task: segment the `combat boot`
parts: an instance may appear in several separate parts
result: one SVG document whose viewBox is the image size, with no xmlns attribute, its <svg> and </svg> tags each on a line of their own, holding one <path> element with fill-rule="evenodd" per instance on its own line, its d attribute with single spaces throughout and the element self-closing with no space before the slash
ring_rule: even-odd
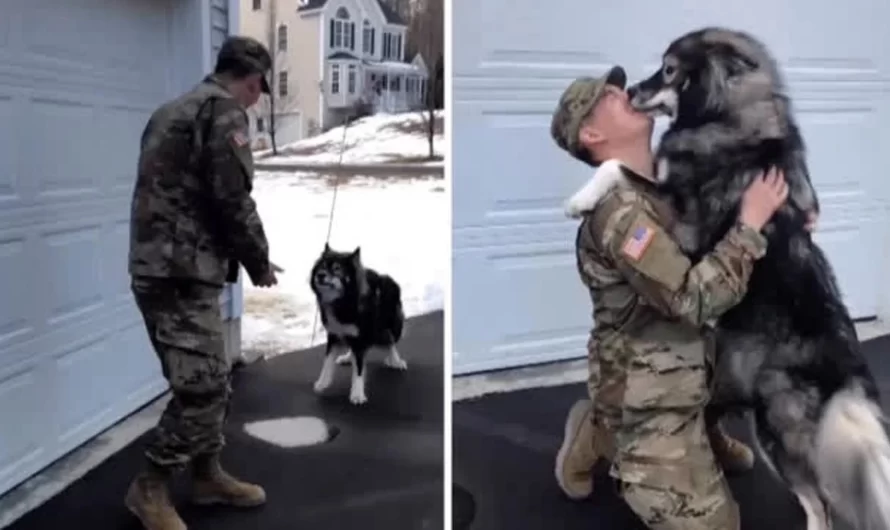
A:
<svg viewBox="0 0 890 530">
<path fill-rule="evenodd" d="M 201 505 L 220 504 L 238 507 L 254 507 L 264 504 L 266 500 L 266 493 L 262 487 L 241 481 L 228 474 L 220 465 L 218 456 L 198 456 L 193 462 L 193 503 Z"/>
<path fill-rule="evenodd" d="M 731 473 L 738 473 L 752 470 L 755 460 L 752 449 L 746 444 L 728 435 L 724 430 L 721 422 L 718 421 L 708 427 L 708 435 L 713 452 L 717 461 L 726 472 Z"/>
<path fill-rule="evenodd" d="M 125 505 L 141 522 L 145 530 L 187 530 L 187 527 L 178 514 L 170 499 L 168 484 L 169 475 L 155 469 L 150 469 L 138 474 L 131 484 L 125 498 Z"/>
<path fill-rule="evenodd" d="M 569 411 L 565 427 L 563 443 L 556 456 L 555 475 L 558 484 L 566 496 L 575 500 L 582 499 L 592 494 L 593 489 L 592 468 L 600 458 L 612 459 L 614 455 L 614 441 L 604 428 L 595 426 L 593 420 L 593 408 L 590 400 L 584 399 L 575 403 Z"/>
</svg>

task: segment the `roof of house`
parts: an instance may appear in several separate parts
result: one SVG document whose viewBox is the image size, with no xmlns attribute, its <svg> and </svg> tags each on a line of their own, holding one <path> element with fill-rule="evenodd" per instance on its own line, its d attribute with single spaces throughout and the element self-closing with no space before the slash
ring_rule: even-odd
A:
<svg viewBox="0 0 890 530">
<path fill-rule="evenodd" d="M 381 9 L 384 15 L 384 17 L 388 23 L 404 25 L 406 24 L 405 20 L 393 9 L 386 3 L 382 0 L 372 0 L 377 2 Z M 298 11 L 307 11 L 322 8 L 326 4 L 327 0 L 306 0 L 304 4 L 298 7 Z"/>
</svg>

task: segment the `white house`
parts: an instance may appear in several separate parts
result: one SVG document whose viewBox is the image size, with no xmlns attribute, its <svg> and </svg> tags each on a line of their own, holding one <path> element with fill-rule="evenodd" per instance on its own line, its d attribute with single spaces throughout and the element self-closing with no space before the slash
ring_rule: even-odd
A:
<svg viewBox="0 0 890 530">
<path fill-rule="evenodd" d="M 129 289 L 127 266 L 129 204 L 134 182 L 140 135 L 149 115 L 160 103 L 190 88 L 212 69 L 216 52 L 231 27 L 237 27 L 237 5 L 226 0 L 47 0 L 6 2 L 0 21 L 0 271 L 0 463 L 0 495 L 160 395 L 167 388 Z M 238 288 L 227 293 L 225 315 L 238 317 Z"/>
<path fill-rule="evenodd" d="M 591 303 L 578 278 L 573 250 L 577 223 L 562 216 L 562 201 L 591 175 L 591 169 L 562 152 L 549 137 L 550 116 L 562 91 L 575 76 L 602 73 L 612 64 L 624 65 L 632 82 L 656 70 L 666 45 L 681 34 L 705 25 L 724 25 L 749 31 L 763 39 L 781 61 L 808 148 L 810 169 L 823 209 L 816 237 L 835 268 L 846 302 L 855 318 L 890 319 L 890 224 L 888 220 L 890 185 L 885 158 L 890 139 L 890 35 L 877 20 L 890 20 L 890 3 L 873 0 L 793 0 L 780 4 L 768 1 L 659 3 L 640 0 L 594 3 L 572 0 L 556 2 L 489 0 L 485 2 L 453 2 L 453 26 L 461 32 L 453 41 L 452 99 L 453 271 L 453 373 L 460 374 L 582 357 L 591 322 Z"/>
<path fill-rule="evenodd" d="M 402 112 L 422 107 L 429 74 L 426 64 L 419 54 L 406 63 L 405 38 L 407 27 L 405 21 L 381 0 L 242 0 L 240 33 L 252 36 L 267 44 L 275 58 L 276 74 L 272 84 L 276 94 L 276 139 L 279 144 L 289 143 L 341 124 L 363 102 L 370 112 Z M 254 136 L 267 142 L 271 112 L 269 107 L 257 106 L 252 117 Z"/>
</svg>

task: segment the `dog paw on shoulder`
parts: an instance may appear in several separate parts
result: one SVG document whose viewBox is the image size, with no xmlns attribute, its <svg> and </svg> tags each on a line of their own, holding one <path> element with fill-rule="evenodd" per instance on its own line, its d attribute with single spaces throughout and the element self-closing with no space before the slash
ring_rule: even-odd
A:
<svg viewBox="0 0 890 530">
<path fill-rule="evenodd" d="M 611 160 L 603 163 L 587 183 L 567 200 L 564 205 L 564 213 L 571 218 L 579 218 L 584 214 L 593 210 L 599 202 L 603 200 L 609 192 L 623 180 L 624 176 L 620 165 L 617 161 Z"/>
</svg>

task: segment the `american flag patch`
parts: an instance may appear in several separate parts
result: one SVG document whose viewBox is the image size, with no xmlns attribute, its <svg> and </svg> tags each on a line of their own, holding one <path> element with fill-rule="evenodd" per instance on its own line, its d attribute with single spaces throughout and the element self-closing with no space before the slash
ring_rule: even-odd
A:
<svg viewBox="0 0 890 530">
<path fill-rule="evenodd" d="M 231 136 L 232 140 L 236 147 L 240 148 L 245 146 L 249 141 L 247 137 L 243 132 L 239 131 L 234 131 Z"/>
<path fill-rule="evenodd" d="M 647 249 L 655 234 L 654 230 L 646 226 L 640 225 L 633 229 L 632 233 L 626 240 L 621 251 L 633 260 L 639 260 Z"/>
</svg>

